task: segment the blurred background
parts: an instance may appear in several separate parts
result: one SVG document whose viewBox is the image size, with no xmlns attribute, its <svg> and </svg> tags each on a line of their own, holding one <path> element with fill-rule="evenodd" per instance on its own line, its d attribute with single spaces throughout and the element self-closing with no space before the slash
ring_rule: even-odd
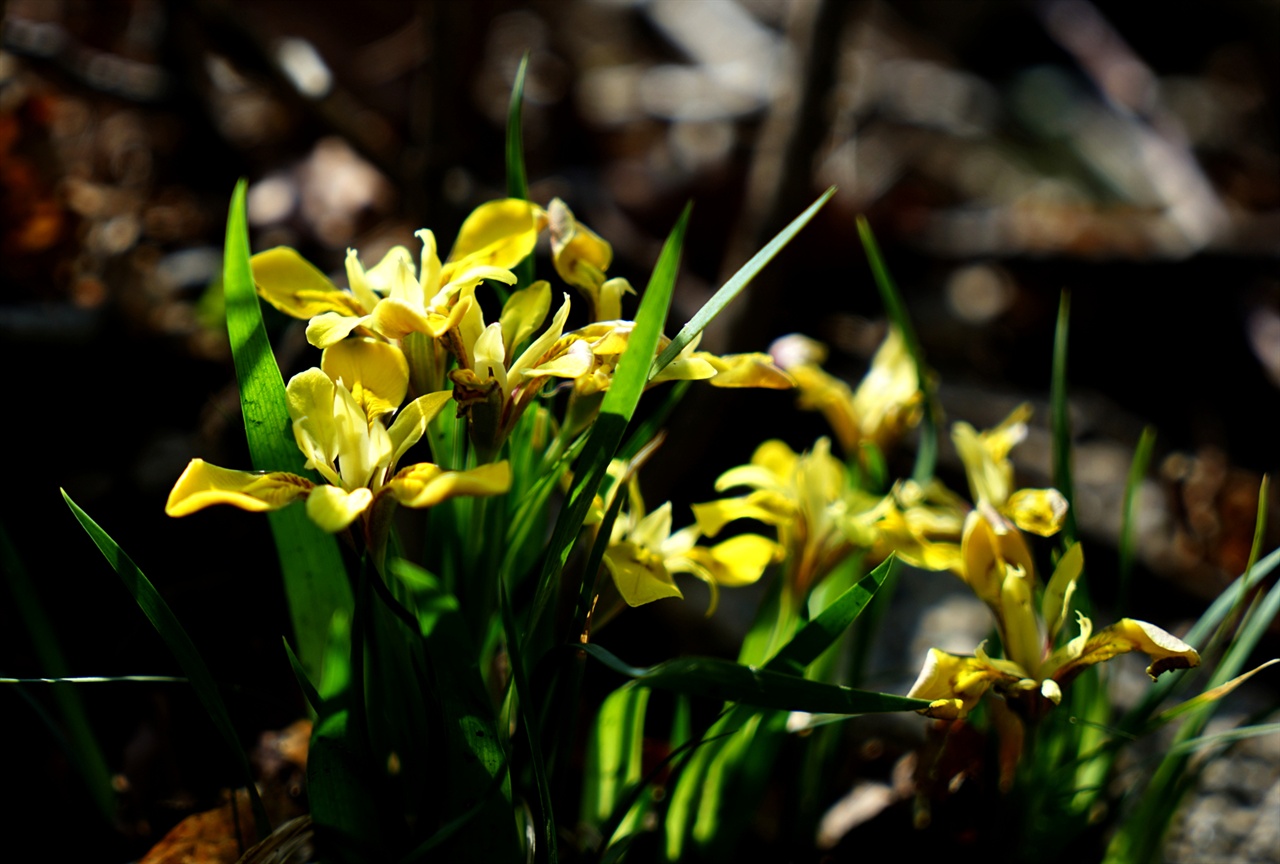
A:
<svg viewBox="0 0 1280 864">
<path fill-rule="evenodd" d="M 583 0 L 434 2 L 7 0 L 0 56 L 0 355 L 14 389 L 6 417 L 5 572 L 25 574 L 50 624 L 6 596 L 0 604 L 0 675 L 51 675 L 30 630 L 54 634 L 69 675 L 175 674 L 177 666 L 60 500 L 61 486 L 134 557 L 173 606 L 223 682 L 248 743 L 301 712 L 280 644 L 284 606 L 265 520 L 219 508 L 175 522 L 161 512 L 170 486 L 191 457 L 248 467 L 218 285 L 227 203 L 236 178 L 246 177 L 253 249 L 288 244 L 334 274 L 351 246 L 369 263 L 425 225 L 446 245 L 473 206 L 504 194 L 503 134 L 510 88 L 522 55 L 530 55 L 523 124 L 532 199 L 559 197 L 615 248 L 612 272 L 640 286 L 684 203 L 695 202 L 669 333 L 690 316 L 727 276 L 831 184 L 837 195 L 704 339 L 711 351 L 763 351 L 774 337 L 800 330 L 830 345 L 829 370 L 857 381 L 884 332 L 884 316 L 853 222 L 867 216 L 915 321 L 948 418 L 989 427 L 1024 399 L 1037 404 L 1036 429 L 1015 455 L 1025 485 L 1049 484 L 1048 385 L 1059 292 L 1070 291 L 1077 511 L 1097 596 L 1108 602 L 1125 476 L 1143 426 L 1157 429 L 1156 456 L 1140 494 L 1138 585 L 1127 614 L 1173 628 L 1195 617 L 1246 563 L 1262 474 L 1277 468 L 1274 424 L 1280 413 L 1280 3 L 1268 0 L 1163 5 L 975 0 Z M 42 714 L 55 710 L 50 691 L 0 690 L 6 741 L 0 823 L 109 862 L 135 858 L 186 813 L 214 804 L 227 774 L 200 708 L 181 685 L 113 684 L 78 688 L 122 796 L 115 825 L 98 819 Z M 793 411 L 790 393 L 696 391 L 672 419 L 670 439 L 645 479 L 650 500 L 707 500 L 715 478 L 773 435 L 802 450 L 824 431 L 819 417 Z M 1192 861 L 1212 834 L 1230 855 L 1259 844 L 1256 807 L 1280 808 L 1280 744 L 1262 738 L 1249 784 L 1227 777 L 1197 797 L 1228 802 L 1182 822 L 1168 859 Z M 640 611 L 616 626 L 629 662 L 653 662 L 677 650 L 732 651 L 734 603 L 710 621 L 694 591 L 684 608 Z M 285 377 L 316 362 L 297 322 L 268 317 Z M 918 665 L 905 644 L 886 680 L 911 680 Z M 944 440 L 941 475 L 963 490 L 958 461 Z M 1264 677 L 1257 699 L 1275 705 L 1277 676 Z M 1255 816 L 1224 828 L 1230 803 Z M 1280 539 L 1272 517 L 1266 551 Z"/>
</svg>

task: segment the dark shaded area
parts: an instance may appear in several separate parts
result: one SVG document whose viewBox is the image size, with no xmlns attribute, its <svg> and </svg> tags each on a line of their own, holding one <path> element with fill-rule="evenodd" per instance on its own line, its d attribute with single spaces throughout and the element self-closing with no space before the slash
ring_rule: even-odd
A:
<svg viewBox="0 0 1280 864">
<path fill-rule="evenodd" d="M 161 512 L 170 485 L 193 455 L 234 467 L 248 465 L 216 286 L 227 201 L 237 177 L 248 176 L 254 249 L 290 244 L 327 272 L 339 272 L 348 245 L 369 262 L 425 224 L 447 239 L 474 205 L 503 194 L 503 126 L 509 89 L 520 55 L 531 53 L 525 140 L 534 200 L 560 196 L 615 248 L 613 273 L 643 286 L 660 243 L 687 199 L 696 201 L 673 318 L 679 324 L 757 248 L 833 182 L 841 192 L 703 342 L 711 350 L 763 350 L 774 337 L 801 330 L 832 346 L 831 370 L 857 379 L 880 337 L 883 314 L 853 226 L 854 214 L 867 214 L 916 321 L 949 418 L 993 425 L 1018 401 L 1033 399 L 1043 429 L 1058 292 L 1070 290 L 1080 516 L 1104 602 L 1128 457 L 1144 424 L 1159 430 L 1142 541 L 1138 617 L 1189 619 L 1241 568 L 1252 535 L 1258 479 L 1277 467 L 1273 423 L 1280 414 L 1280 9 L 1267 3 L 1164 4 L 1157 21 L 1143 4 L 793 0 L 347 3 L 340 2 L 7 2 L 0 65 L 0 367 L 10 370 L 5 495 L 0 520 L 27 565 L 73 675 L 170 674 L 175 664 L 60 500 L 60 485 L 128 551 L 175 608 L 221 681 L 247 742 L 294 719 L 302 708 L 280 646 L 285 609 L 265 519 L 219 509 L 172 521 Z M 96 821 L 74 772 L 26 697 L 52 711 L 47 693 L 0 688 L 8 770 L 0 822 L 10 833 L 57 839 L 56 857 L 131 860 L 185 813 L 212 805 L 231 772 L 197 703 L 181 685 L 107 684 L 79 688 L 112 770 L 128 780 L 116 826 Z M 646 481 L 652 501 L 707 499 L 716 476 L 772 435 L 802 449 L 824 430 L 818 417 L 794 412 L 789 394 L 696 392 L 672 419 L 670 440 Z M 611 632 L 633 663 L 653 662 L 680 648 L 723 652 L 732 637 L 697 609 L 642 609 Z M 0 602 L 0 675 L 44 674 L 17 609 Z M 269 316 L 285 378 L 315 361 L 297 322 Z M 1026 482 L 1048 483 L 1043 435 L 1021 451 Z M 944 446 L 943 476 L 960 489 L 959 465 Z"/>
</svg>

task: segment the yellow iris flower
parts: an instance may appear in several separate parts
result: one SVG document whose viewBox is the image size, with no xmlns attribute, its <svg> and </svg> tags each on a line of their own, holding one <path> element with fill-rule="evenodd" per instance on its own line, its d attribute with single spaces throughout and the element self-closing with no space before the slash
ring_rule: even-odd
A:
<svg viewBox="0 0 1280 864">
<path fill-rule="evenodd" d="M 694 505 L 695 519 L 705 535 L 714 536 L 728 521 L 745 517 L 777 527 L 780 546 L 785 550 L 788 583 L 795 595 L 803 598 L 814 585 L 855 548 L 872 548 L 878 535 L 876 525 L 884 509 L 884 500 L 849 485 L 844 464 L 830 454 L 830 441 L 823 437 L 806 454 L 797 454 L 780 440 L 766 441 L 757 448 L 749 464 L 730 469 L 716 480 L 716 490 L 721 492 L 741 486 L 753 490 L 743 496 Z"/>
<path fill-rule="evenodd" d="M 348 250 L 346 262 L 349 290 L 338 289 L 326 276 L 289 247 L 279 247 L 256 254 L 251 260 L 257 292 L 269 303 L 292 317 L 308 319 L 307 338 L 315 347 L 326 348 L 353 334 L 399 340 L 411 333 L 424 333 L 436 338 L 457 324 L 467 308 L 458 301 L 464 290 L 487 278 L 513 285 L 517 278 L 509 271 L 532 251 L 547 217 L 539 207 L 518 199 L 502 199 L 479 206 L 464 222 L 449 258 L 442 264 L 438 256 L 434 233 L 425 229 L 416 232 L 423 243 L 420 267 L 416 273 L 410 252 L 400 245 L 391 249 L 377 265 L 366 271 L 354 250 Z"/>
<path fill-rule="evenodd" d="M 627 513 L 615 522 L 610 543 L 604 555 L 604 562 L 625 602 L 634 607 L 667 597 L 684 597 L 672 578 L 675 573 L 688 573 L 705 582 L 712 593 L 707 615 L 714 613 L 718 598 L 718 587 L 741 587 L 758 581 L 767 566 L 780 557 L 780 547 L 772 540 L 756 534 L 741 534 L 711 547 L 696 545 L 703 533 L 697 523 L 672 533 L 671 502 L 666 502 L 654 512 L 646 514 L 638 485 L 633 479 L 628 485 L 629 505 Z"/>
<path fill-rule="evenodd" d="M 621 319 L 621 299 L 623 295 L 635 293 L 627 280 L 622 278 L 608 278 L 605 272 L 612 261 L 612 249 L 609 243 L 577 220 L 564 202 L 557 198 L 550 202 L 547 212 L 553 265 L 563 280 L 581 291 L 591 305 L 591 320 L 597 322 Z"/>
<path fill-rule="evenodd" d="M 592 359 L 589 347 L 579 341 L 560 339 L 571 307 L 567 293 L 547 329 L 517 355 L 520 346 L 542 325 L 550 309 L 551 293 L 549 282 L 540 281 L 509 296 L 498 321 L 486 325 L 479 305 L 474 302 L 474 284 L 464 289 L 462 301 L 467 307 L 457 326 L 445 337 L 459 364 L 450 374 L 460 411 L 468 416 L 470 436 L 483 462 L 494 458 L 514 425 L 549 377 L 575 379 L 590 371 Z"/>
<path fill-rule="evenodd" d="M 1090 619 L 1077 612 L 1079 634 L 1058 648 L 1053 647 L 1059 631 L 1069 614 L 1071 597 L 1084 562 L 1079 544 L 1073 545 L 1061 559 L 1043 595 L 1039 616 L 1033 609 L 1033 576 L 1018 565 L 1004 564 L 997 620 L 1006 659 L 990 658 L 979 644 L 972 656 L 953 655 L 933 648 L 908 696 L 932 701 L 922 713 L 948 720 L 964 717 L 988 690 L 994 689 L 1024 716 L 1035 718 L 1062 699 L 1062 688 L 1085 668 L 1131 651 L 1142 651 L 1153 659 L 1146 672 L 1154 679 L 1164 671 L 1197 666 L 1201 660 L 1195 649 L 1158 627 L 1146 622 L 1125 618 L 1095 634 Z"/>
<path fill-rule="evenodd" d="M 827 354 L 825 346 L 807 336 L 792 334 L 774 341 L 769 352 L 776 363 L 794 378 L 798 392 L 798 408 L 822 412 L 845 454 L 857 453 L 861 442 L 871 443 L 883 450 L 920 422 L 923 406 L 917 369 L 899 329 L 891 327 L 855 392 L 847 383 L 825 371 L 822 366 Z"/>
<path fill-rule="evenodd" d="M 956 423 L 952 436 L 965 468 L 975 506 L 964 518 L 959 550 L 947 539 L 936 539 L 955 530 L 961 506 L 955 498 L 933 493 L 932 509 L 897 511 L 902 524 L 883 528 L 883 537 L 912 563 L 954 570 L 993 611 L 1005 657 L 991 659 L 980 644 L 971 656 L 954 655 L 933 648 L 909 695 L 932 701 L 924 713 L 947 720 L 965 716 L 988 690 L 995 689 L 1024 717 L 1036 717 L 1061 700 L 1061 688 L 1087 667 L 1131 651 L 1143 651 L 1153 659 L 1147 671 L 1153 678 L 1165 670 L 1197 666 L 1200 657 L 1193 648 L 1153 624 L 1126 618 L 1095 634 L 1089 618 L 1077 613 L 1079 634 L 1056 648 L 1059 633 L 1070 616 L 1071 599 L 1083 567 L 1082 547 L 1075 543 L 1060 559 L 1036 609 L 1033 600 L 1039 587 L 1031 553 L 1021 530 L 1049 537 L 1062 528 L 1068 503 L 1055 489 L 1015 489 L 1009 452 L 1026 437 L 1030 407 L 1022 404 L 997 426 L 980 433 L 967 423 Z M 914 525 L 906 516 L 914 511 Z"/>
<path fill-rule="evenodd" d="M 429 422 L 450 400 L 449 392 L 429 393 L 405 404 L 388 427 L 386 420 L 401 404 L 409 388 L 407 362 L 398 347 L 370 339 L 350 339 L 325 349 L 320 366 L 295 375 L 287 384 L 287 405 L 296 442 L 307 459 L 306 467 L 317 471 L 328 483 L 320 484 L 287 472 L 247 472 L 218 467 L 197 459 L 192 460 L 173 488 L 166 504 L 166 514 L 181 517 L 215 504 L 227 504 L 254 512 L 275 510 L 304 498 L 307 514 L 320 528 L 331 533 L 343 530 L 363 515 L 367 525 L 382 500 L 420 509 L 457 496 L 486 496 L 506 493 L 512 480 L 507 463 L 490 464 L 466 471 L 446 471 L 431 463 L 418 463 L 396 471 L 398 461 L 423 435 Z"/>
</svg>

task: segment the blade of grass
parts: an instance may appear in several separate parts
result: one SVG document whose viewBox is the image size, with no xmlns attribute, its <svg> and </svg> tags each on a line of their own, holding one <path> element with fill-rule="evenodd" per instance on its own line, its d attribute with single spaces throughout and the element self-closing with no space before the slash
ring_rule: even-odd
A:
<svg viewBox="0 0 1280 864">
<path fill-rule="evenodd" d="M 1187 776 L 1190 754 L 1196 747 L 1189 742 L 1197 740 L 1219 703 L 1213 703 L 1208 709 L 1194 713 L 1183 722 L 1154 775 L 1144 788 L 1137 805 L 1122 823 L 1107 849 L 1107 863 L 1155 861 L 1163 837 L 1183 796 L 1191 785 Z M 1208 682 L 1209 689 L 1222 685 L 1235 676 L 1280 608 L 1280 588 L 1273 588 L 1240 633 Z"/>
<path fill-rule="evenodd" d="M 1055 333 L 1050 401 L 1053 444 L 1052 478 L 1054 487 L 1064 496 L 1068 503 L 1067 515 L 1061 536 L 1064 550 L 1076 541 L 1077 533 L 1073 489 L 1071 424 L 1069 414 L 1067 369 L 1070 301 L 1070 293 L 1064 290 L 1061 294 Z M 1088 614 L 1088 608 L 1080 604 L 1081 612 Z"/>
<path fill-rule="evenodd" d="M 630 666 L 599 645 L 587 644 L 582 649 L 613 670 L 645 686 L 723 701 L 729 701 L 760 708 L 817 713 L 857 714 L 917 710 L 928 707 L 928 701 L 816 682 L 793 675 L 710 657 L 682 657 L 645 668 Z"/>
<path fill-rule="evenodd" d="M 1118 558 L 1119 582 L 1116 609 L 1127 609 L 1135 552 L 1137 493 L 1147 472 L 1153 452 L 1156 434 L 1155 427 L 1147 426 L 1143 430 L 1136 447 L 1127 480 L 1122 505 L 1122 523 L 1118 547 Z"/>
<path fill-rule="evenodd" d="M 664 245 L 643 296 L 630 337 L 601 405 L 600 412 L 576 466 L 574 484 L 567 503 L 558 516 L 542 567 L 532 612 L 530 636 L 535 640 L 545 638 L 538 633 L 550 600 L 556 592 L 558 575 L 569 558 L 593 499 L 639 402 L 669 309 L 690 211 L 691 204 L 685 208 Z M 546 643 L 535 641 L 535 646 L 542 647 Z"/>
<path fill-rule="evenodd" d="M 1253 561 L 1260 543 L 1256 530 L 1254 544 L 1249 564 L 1244 573 L 1222 592 L 1186 634 L 1183 640 L 1194 647 L 1204 646 L 1206 642 L 1238 605 L 1241 599 L 1257 588 L 1280 564 L 1280 549 L 1274 550 L 1261 560 Z M 1151 685 L 1143 699 L 1126 714 L 1118 726 L 1127 733 L 1134 733 L 1142 728 L 1156 708 L 1182 680 L 1182 676 L 1165 675 Z M 1265 524 L 1263 519 L 1257 524 Z"/>
<path fill-rule="evenodd" d="M 789 671 L 795 674 L 803 674 L 803 670 L 839 639 L 865 609 L 879 589 L 896 574 L 899 564 L 896 557 L 891 556 L 830 603 L 821 613 L 806 624 L 792 638 L 764 667 L 772 671 Z"/>
<path fill-rule="evenodd" d="M 813 217 L 832 196 L 837 189 L 833 186 L 797 217 L 737 271 L 698 311 L 683 327 L 653 363 L 648 376 L 650 381 L 667 366 L 755 277 L 795 236 Z"/>
<path fill-rule="evenodd" d="M 239 769 L 249 793 L 259 837 L 265 837 L 272 831 L 262 802 L 257 792 L 251 767 L 212 676 L 196 648 L 168 605 L 132 560 L 105 531 L 78 506 L 63 489 L 59 491 L 74 515 L 122 580 L 126 588 L 174 655 L 216 728 L 223 738 L 229 753 Z"/>
<path fill-rule="evenodd" d="M 507 641 L 512 675 L 511 680 L 517 702 L 523 706 L 517 721 L 525 732 L 525 740 L 529 751 L 528 756 L 539 800 L 542 834 L 546 850 L 545 860 L 550 864 L 558 862 L 557 836 L 550 789 L 545 760 L 542 754 L 539 733 L 531 719 L 538 707 L 530 701 L 531 695 L 525 664 L 520 652 L 521 644 L 513 611 L 504 585 L 499 585 L 499 605 Z"/>
<path fill-rule="evenodd" d="M 82 777 L 99 813 L 107 823 L 115 818 L 115 795 L 111 783 L 111 775 L 106 758 L 93 731 L 82 701 L 72 688 L 57 687 L 52 697 L 57 701 L 68 748 L 68 756 Z M 56 677 L 66 676 L 69 671 L 51 623 L 45 613 L 25 566 L 5 529 L 0 525 L 0 567 L 6 575 L 18 612 L 29 634 L 44 671 Z"/>
<path fill-rule="evenodd" d="M 1170 755 L 1185 755 L 1206 747 L 1227 745 L 1251 738 L 1280 733 L 1280 723 L 1270 723 L 1233 729 L 1217 734 L 1198 737 L 1181 742 L 1169 750 Z"/>
<path fill-rule="evenodd" d="M 305 467 L 305 458 L 294 442 L 286 404 L 285 386 L 266 335 L 252 274 L 245 205 L 247 183 L 242 178 L 235 187 L 228 218 L 223 276 L 228 330 L 240 391 L 241 405 L 250 454 L 255 469 L 285 471 L 315 478 Z M 352 609 L 351 591 L 336 539 L 315 526 L 298 505 L 267 513 L 275 540 L 299 654 L 310 677 L 317 679 L 329 626 L 335 609 Z"/>
<path fill-rule="evenodd" d="M 871 268 L 874 280 L 891 322 L 901 331 L 909 353 L 916 366 L 920 391 L 924 398 L 924 409 L 913 479 L 923 485 L 932 479 L 936 465 L 938 445 L 938 422 L 942 412 L 930 384 L 922 348 L 904 302 L 884 261 L 869 224 L 864 216 L 859 215 L 856 221 L 857 229 Z"/>
<path fill-rule="evenodd" d="M 520 61 L 513 84 L 508 111 L 505 145 L 507 197 L 528 200 L 528 187 L 522 138 L 522 106 L 529 56 L 527 51 Z M 521 261 L 514 269 L 518 287 L 524 287 L 532 284 L 534 277 L 534 262 L 531 254 Z M 502 295 L 501 300 L 505 303 L 506 297 Z M 507 293 L 499 289 L 501 294 Z"/>
</svg>

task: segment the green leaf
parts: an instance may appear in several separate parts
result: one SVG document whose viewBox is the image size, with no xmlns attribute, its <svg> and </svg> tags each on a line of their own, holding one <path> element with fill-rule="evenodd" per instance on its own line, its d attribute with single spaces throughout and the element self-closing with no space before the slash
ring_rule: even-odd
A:
<svg viewBox="0 0 1280 864">
<path fill-rule="evenodd" d="M 240 770 L 250 796 L 259 837 L 266 837 L 272 829 L 257 792 L 251 768 L 213 678 L 193 643 L 164 600 L 132 560 L 101 527 L 76 505 L 64 490 L 60 490 L 64 499 L 76 518 L 123 581 L 126 588 L 174 655 L 214 725 L 223 738 L 229 754 Z"/>
<path fill-rule="evenodd" d="M 618 673 L 634 679 L 643 686 L 763 708 L 814 713 L 858 714 L 916 710 L 928 707 L 928 701 L 816 682 L 764 668 L 751 667 L 718 658 L 700 657 L 678 658 L 646 668 L 632 667 L 598 645 L 589 644 L 582 649 Z"/>
<path fill-rule="evenodd" d="M 1133 570 L 1137 512 L 1137 493 L 1146 475 L 1153 452 L 1156 434 L 1155 427 L 1147 426 L 1143 431 L 1136 447 L 1125 487 L 1122 508 L 1122 520 L 1118 548 L 1119 585 L 1116 603 L 1118 609 L 1128 609 L 1129 588 Z"/>
<path fill-rule="evenodd" d="M 520 62 L 513 85 L 509 105 L 505 146 L 507 191 L 508 197 L 528 200 L 528 187 L 522 139 L 522 105 L 529 55 L 526 51 Z M 531 285 L 534 279 L 534 262 L 531 254 L 521 261 L 513 270 L 517 278 L 517 286 L 524 287 Z M 505 304 L 505 290 L 499 288 L 500 298 Z"/>
<path fill-rule="evenodd" d="M 349 863 L 382 859 L 379 827 L 381 820 L 371 782 L 368 776 L 369 766 L 354 738 L 349 709 L 335 700 L 325 706 L 313 729 L 307 763 L 307 779 L 308 797 L 317 835 L 326 851 L 326 860 Z"/>
<path fill-rule="evenodd" d="M 491 703 L 478 668 L 478 653 L 456 598 L 445 591 L 435 577 L 408 561 L 396 559 L 390 562 L 389 571 L 412 589 L 417 624 L 421 634 L 425 674 L 417 682 L 401 682 L 430 692 L 430 708 L 442 735 L 428 743 L 438 787 L 446 790 L 441 814 L 447 821 L 428 842 L 431 849 L 448 841 L 446 858 L 453 861 L 509 860 L 519 852 L 512 813 L 506 756 L 500 744 Z M 402 606 L 396 612 L 402 619 L 410 614 Z M 472 821 L 477 807 L 482 818 Z M 382 598 L 390 606 L 393 602 L 388 594 Z"/>
<path fill-rule="evenodd" d="M 1191 752 L 1200 745 L 1194 744 L 1220 704 L 1214 700 L 1205 710 L 1195 711 L 1183 721 L 1155 773 L 1145 787 L 1141 798 L 1123 821 L 1108 847 L 1106 862 L 1153 861 L 1158 851 L 1158 843 L 1190 785 L 1186 780 Z M 1280 587 L 1274 587 L 1254 606 L 1206 683 L 1205 692 L 1228 686 L 1244 666 L 1260 640 L 1280 611 Z M 1249 563 L 1240 580 L 1239 594 L 1232 585 L 1222 594 L 1188 636 L 1187 641 L 1193 645 L 1213 627 L 1203 626 L 1221 603 L 1222 619 L 1248 593 L 1251 581 L 1262 566 L 1253 566 L 1259 552 L 1261 532 L 1257 532 Z M 1124 720 L 1126 724 L 1145 718 L 1155 703 L 1151 695 Z M 1265 524 L 1265 500 L 1266 484 L 1264 480 L 1257 524 Z M 1277 549 L 1263 563 L 1269 571 L 1280 554 Z"/>
<path fill-rule="evenodd" d="M 296 654 L 285 638 L 283 643 L 288 661 L 306 701 L 312 712 L 318 713 L 322 704 L 322 700 L 316 687 L 310 679 Z"/>
<path fill-rule="evenodd" d="M 924 399 L 924 409 L 915 465 L 913 469 L 913 479 L 923 485 L 932 479 L 936 465 L 938 446 L 938 420 L 942 413 L 930 382 L 922 348 L 904 302 L 891 276 L 866 218 L 859 215 L 856 221 L 859 236 L 871 267 L 874 280 L 892 324 L 900 330 L 918 373 L 918 385 Z"/>
<path fill-rule="evenodd" d="M 649 690 L 629 683 L 617 689 L 605 699 L 600 708 L 588 744 L 581 810 L 583 823 L 598 827 L 611 817 L 630 789 L 642 780 L 643 733 Z M 612 838 L 605 837 L 604 841 L 607 845 Z"/>
<path fill-rule="evenodd" d="M 899 566 L 896 557 L 891 556 L 834 600 L 817 616 L 810 621 L 771 659 L 765 665 L 765 669 L 773 671 L 788 671 L 798 674 L 838 640 L 866 608 L 882 585 L 894 575 Z"/>
<path fill-rule="evenodd" d="M 245 208 L 246 181 L 240 180 L 235 188 L 228 218 L 223 275 L 228 329 L 240 392 L 242 412 L 253 466 L 258 471 L 283 471 L 314 477 L 305 467 L 305 458 L 295 444 L 286 405 L 285 387 L 265 332 L 252 274 Z M 275 540 L 299 654 L 311 679 L 318 679 L 325 641 L 334 610 L 352 610 L 351 591 L 336 539 L 315 526 L 306 516 L 303 507 L 293 506 L 267 514 Z"/>
<path fill-rule="evenodd" d="M 620 359 L 596 420 L 575 469 L 575 481 L 567 503 L 557 519 L 544 561 L 534 602 L 531 635 L 537 648 L 548 643 L 539 631 L 551 597 L 556 594 L 558 578 L 575 544 L 594 497 L 621 442 L 624 432 L 634 413 L 647 380 L 647 373 L 663 330 L 673 291 L 691 205 L 685 208 L 665 243 L 641 301 L 627 347 Z"/>
<path fill-rule="evenodd" d="M 648 376 L 650 381 L 665 368 L 717 316 L 794 237 L 817 213 L 833 195 L 837 189 L 833 186 L 797 217 L 737 271 L 698 311 L 684 326 L 653 363 Z"/>
<path fill-rule="evenodd" d="M 1070 297 L 1066 290 L 1061 295 L 1053 351 L 1053 362 L 1050 401 L 1051 405 L 1051 414 L 1053 465 L 1052 475 L 1054 487 L 1062 494 L 1068 503 L 1067 517 L 1061 535 L 1064 548 L 1069 546 L 1076 540 L 1077 534 L 1075 516 L 1072 463 L 1072 438 L 1068 399 L 1068 377 L 1067 373 Z M 1087 605 L 1080 603 L 1081 612 L 1088 613 Z"/>
<path fill-rule="evenodd" d="M 533 718 L 537 716 L 537 705 L 533 700 L 533 692 L 529 685 L 525 662 L 521 652 L 521 642 L 505 585 L 499 585 L 500 610 L 510 658 L 511 680 L 517 702 L 522 706 L 518 721 L 524 731 L 530 767 L 533 774 L 540 805 L 541 836 L 545 846 L 548 863 L 553 864 L 558 860 L 557 837 L 549 780 L 540 742 L 540 735 Z"/>
<path fill-rule="evenodd" d="M 1186 755 L 1207 747 L 1220 747 L 1235 743 L 1249 738 L 1280 733 L 1280 723 L 1272 723 L 1249 726 L 1233 729 L 1213 735 L 1201 736 L 1181 742 L 1170 749 L 1169 755 Z"/>
</svg>

